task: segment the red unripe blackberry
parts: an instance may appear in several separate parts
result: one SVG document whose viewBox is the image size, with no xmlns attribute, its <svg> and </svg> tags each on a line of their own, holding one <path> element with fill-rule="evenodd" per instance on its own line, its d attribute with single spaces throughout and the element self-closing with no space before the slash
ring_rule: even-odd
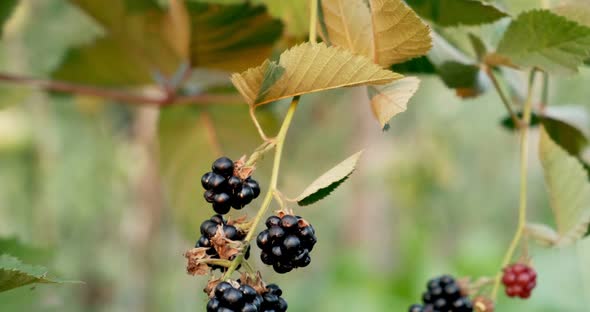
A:
<svg viewBox="0 0 590 312">
<path fill-rule="evenodd" d="M 216 234 L 219 226 L 221 226 L 224 234 L 226 238 L 231 240 L 238 241 L 242 241 L 245 237 L 245 233 L 240 232 L 236 227 L 232 225 L 228 225 L 224 219 L 221 215 L 215 215 L 208 220 L 206 220 L 201 224 L 200 229 L 201 237 L 197 241 L 195 246 L 196 248 L 200 247 L 209 248 L 206 253 L 215 259 L 219 259 L 220 257 L 216 250 L 212 245 L 211 240 Z M 245 255 L 244 255 L 246 259 L 249 258 L 249 249 L 247 249 Z M 213 265 L 208 265 L 214 269 L 221 269 L 221 267 Z"/>
<path fill-rule="evenodd" d="M 537 275 L 536 271 L 530 266 L 523 264 L 514 264 L 504 268 L 503 273 L 502 282 L 504 285 L 506 294 L 510 297 L 519 297 L 523 299 L 527 299 L 531 296 L 532 290 L 536 287 Z"/>
<path fill-rule="evenodd" d="M 412 305 L 408 312 L 472 312 L 473 308 L 472 304 L 468 297 L 464 296 L 461 292 L 461 290 L 454 278 L 448 275 L 444 275 L 439 277 L 429 280 L 427 284 L 427 290 L 423 295 L 422 300 L 424 305 Z"/>
<path fill-rule="evenodd" d="M 220 282 L 214 290 L 214 294 L 207 304 L 207 312 L 233 312 L 237 311 L 242 312 L 255 312 L 259 311 L 263 303 L 263 298 L 257 293 L 255 289 L 248 285 L 240 285 L 236 288 L 227 282 Z"/>
<path fill-rule="evenodd" d="M 208 172 L 203 175 L 201 179 L 201 184 L 205 190 L 204 197 L 207 202 L 211 203 L 216 213 L 221 214 L 225 214 L 229 212 L 231 208 L 240 209 L 247 205 L 254 199 L 258 197 L 260 193 L 260 188 L 257 182 L 250 177 L 243 179 L 238 176 L 234 176 L 235 165 L 228 157 L 221 157 L 212 164 L 212 172 Z"/>
<path fill-rule="evenodd" d="M 309 253 L 317 241 L 313 227 L 306 222 L 301 217 L 290 215 L 285 215 L 281 217 L 274 216 L 269 217 L 265 222 L 267 229 L 259 233 L 257 237 L 257 246 L 262 249 L 260 257 L 262 262 L 268 265 L 272 265 L 274 270 L 278 273 L 285 273 L 289 272 L 295 268 L 304 267 L 310 264 L 311 260 Z"/>
</svg>

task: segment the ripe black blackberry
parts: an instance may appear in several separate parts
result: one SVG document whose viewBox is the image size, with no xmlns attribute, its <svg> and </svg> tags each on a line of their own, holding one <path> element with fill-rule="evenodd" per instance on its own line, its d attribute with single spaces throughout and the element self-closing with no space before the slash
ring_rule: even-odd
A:
<svg viewBox="0 0 590 312">
<path fill-rule="evenodd" d="M 210 258 L 216 259 L 220 258 L 211 241 L 216 234 L 219 226 L 222 226 L 223 231 L 226 238 L 235 241 L 240 241 L 244 239 L 246 234 L 238 230 L 235 226 L 227 224 L 227 223 L 223 216 L 218 214 L 211 217 L 210 219 L 203 222 L 200 227 L 201 236 L 196 243 L 195 248 L 202 247 L 209 248 L 206 253 L 212 257 Z M 212 269 L 221 269 L 221 266 L 209 265 Z M 245 258 L 249 259 L 249 247 L 245 254 Z"/>
<path fill-rule="evenodd" d="M 289 272 L 294 268 L 305 267 L 311 263 L 310 253 L 317 241 L 314 228 L 300 217 L 291 215 L 285 215 L 281 218 L 277 216 L 270 216 L 266 221 L 266 225 L 267 229 L 258 234 L 257 241 L 258 247 L 262 249 L 260 257 L 264 264 L 271 265 L 276 272 L 281 274 Z"/>
<path fill-rule="evenodd" d="M 274 284 L 270 284 L 266 286 L 267 292 L 262 295 L 263 301 L 261 305 L 260 312 L 285 312 L 288 307 L 286 300 L 281 297 L 282 291 L 278 285 Z"/>
<path fill-rule="evenodd" d="M 234 175 L 235 166 L 233 161 L 226 157 L 220 157 L 212 165 L 212 171 L 204 174 L 201 179 L 202 186 L 205 189 L 204 196 L 207 202 L 211 203 L 215 212 L 219 214 L 225 214 L 229 212 L 231 208 L 240 209 L 259 196 L 260 192 L 259 183 L 250 177 L 242 179 L 238 176 Z"/>
<path fill-rule="evenodd" d="M 409 312 L 472 312 L 473 308 L 472 304 L 468 297 L 463 295 L 459 286 L 453 277 L 446 275 L 430 280 L 427 285 L 427 290 L 423 295 L 422 300 L 425 306 L 417 305 L 410 306 Z"/>
<path fill-rule="evenodd" d="M 248 285 L 240 285 L 236 283 L 232 284 L 228 282 L 220 282 L 215 288 L 213 297 L 209 301 L 207 305 L 207 312 L 230 312 L 234 311 L 239 312 L 256 312 L 260 311 L 261 306 L 263 303 L 263 297 L 258 294 L 254 288 Z"/>
</svg>

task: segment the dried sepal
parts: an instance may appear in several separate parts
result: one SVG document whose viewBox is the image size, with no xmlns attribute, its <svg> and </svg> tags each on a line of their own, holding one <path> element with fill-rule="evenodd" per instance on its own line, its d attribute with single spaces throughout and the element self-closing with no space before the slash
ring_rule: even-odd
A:
<svg viewBox="0 0 590 312">
<path fill-rule="evenodd" d="M 266 287 L 266 285 L 263 280 L 260 272 L 258 270 L 255 274 L 247 273 L 245 272 L 241 274 L 240 281 L 242 285 L 248 285 L 252 287 L 260 294 L 267 292 Z"/>
<path fill-rule="evenodd" d="M 247 216 L 243 216 L 236 219 L 230 219 L 227 221 L 227 225 L 231 225 L 235 227 L 239 232 L 245 235 L 248 233 L 252 226 L 253 225 L 252 220 L 249 220 Z"/>
<path fill-rule="evenodd" d="M 216 233 L 211 239 L 212 244 L 221 259 L 229 259 L 231 258 L 240 252 L 242 243 L 240 242 L 231 240 L 226 237 L 222 226 L 218 226 Z"/>
<path fill-rule="evenodd" d="M 202 260 L 210 259 L 210 256 L 205 252 L 209 249 L 201 247 L 199 248 L 193 248 L 185 252 L 184 256 L 187 260 L 187 273 L 191 275 L 205 275 L 209 274 L 210 270 L 209 266 Z"/>
<path fill-rule="evenodd" d="M 298 220 L 298 227 L 301 228 L 309 226 L 311 224 L 308 221 L 302 218 Z"/>
<path fill-rule="evenodd" d="M 217 277 L 212 276 L 207 283 L 206 287 L 203 290 L 207 295 L 210 298 L 214 297 L 214 293 L 215 289 L 217 286 L 222 280 L 221 276 L 217 278 Z"/>
<path fill-rule="evenodd" d="M 484 296 L 478 296 L 473 299 L 473 307 L 475 312 L 494 312 L 495 308 L 495 304 L 494 303 L 491 299 Z"/>
<path fill-rule="evenodd" d="M 247 179 L 251 176 L 255 169 L 255 167 L 253 166 L 246 166 L 247 160 L 247 156 L 243 155 L 240 159 L 234 162 L 234 173 L 233 175 L 238 177 L 243 180 Z"/>
</svg>

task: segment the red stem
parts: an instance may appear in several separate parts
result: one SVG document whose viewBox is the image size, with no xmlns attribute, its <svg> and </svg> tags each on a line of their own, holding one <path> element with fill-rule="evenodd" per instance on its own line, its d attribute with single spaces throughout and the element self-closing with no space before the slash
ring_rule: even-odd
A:
<svg viewBox="0 0 590 312">
<path fill-rule="evenodd" d="M 160 96 L 149 96 L 126 91 L 79 84 L 62 81 L 49 80 L 15 75 L 13 74 L 0 73 L 0 82 L 5 82 L 10 83 L 27 85 L 45 90 L 105 98 L 130 104 L 160 106 L 162 107 L 177 104 L 236 104 L 243 102 L 236 96 L 232 95 L 214 95 L 210 94 L 180 95 L 170 92 L 165 92 Z"/>
</svg>

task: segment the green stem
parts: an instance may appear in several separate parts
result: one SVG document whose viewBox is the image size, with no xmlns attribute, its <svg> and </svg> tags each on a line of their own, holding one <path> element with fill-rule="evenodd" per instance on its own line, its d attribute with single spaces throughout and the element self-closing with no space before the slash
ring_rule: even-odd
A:
<svg viewBox="0 0 590 312">
<path fill-rule="evenodd" d="M 275 152 L 270 184 L 262 202 L 261 206 L 252 222 L 252 224 L 248 233 L 244 240 L 245 243 L 244 250 L 248 248 L 249 243 L 252 239 L 256 232 L 255 230 L 265 215 L 272 201 L 274 192 L 277 188 L 278 179 L 284 144 L 286 136 L 295 112 L 299 102 L 300 97 L 296 95 L 293 99 L 277 136 L 274 140 L 276 143 Z M 228 269 L 223 276 L 222 280 L 227 280 L 236 269 L 242 262 L 244 257 L 244 253 L 240 253 L 232 262 L 231 266 Z"/>
<path fill-rule="evenodd" d="M 318 0 L 310 0 L 310 24 L 309 41 L 314 44 L 317 43 L 317 29 L 318 7 Z"/>
<path fill-rule="evenodd" d="M 486 67 L 486 72 L 488 76 L 492 82 L 505 107 L 509 113 L 512 120 L 516 129 L 520 128 L 521 124 L 520 120 L 512 108 L 512 106 L 508 98 L 503 91 L 494 73 L 493 74 L 493 69 L 489 67 Z"/>
<path fill-rule="evenodd" d="M 504 257 L 500 271 L 510 263 L 513 257 L 515 251 L 523 235 L 526 224 L 527 216 L 527 183 L 528 161 L 528 136 L 532 110 L 532 98 L 534 81 L 537 70 L 533 69 L 530 75 L 529 80 L 528 91 L 523 114 L 523 125 L 520 129 L 521 134 L 520 139 L 520 192 L 519 213 L 517 230 L 507 251 Z M 492 299 L 496 301 L 501 279 L 502 273 L 500 272 L 497 274 L 492 294 Z"/>
<path fill-rule="evenodd" d="M 543 72 L 543 85 L 542 90 L 541 107 L 542 111 L 549 103 L 548 104 L 549 93 L 549 76 L 547 72 Z"/>
</svg>

